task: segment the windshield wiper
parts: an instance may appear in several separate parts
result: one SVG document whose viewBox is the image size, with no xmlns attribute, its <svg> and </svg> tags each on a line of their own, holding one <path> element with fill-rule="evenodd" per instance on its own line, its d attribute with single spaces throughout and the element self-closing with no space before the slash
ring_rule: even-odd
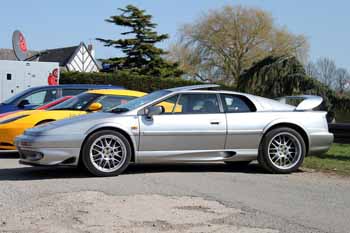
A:
<svg viewBox="0 0 350 233">
<path fill-rule="evenodd" d="M 112 113 L 121 113 L 129 111 L 129 109 L 127 108 L 116 108 L 109 111 Z"/>
</svg>

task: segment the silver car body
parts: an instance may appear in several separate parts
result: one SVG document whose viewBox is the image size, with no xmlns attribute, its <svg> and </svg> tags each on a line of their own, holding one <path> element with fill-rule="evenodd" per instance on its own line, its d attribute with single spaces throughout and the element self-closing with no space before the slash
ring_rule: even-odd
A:
<svg viewBox="0 0 350 233">
<path fill-rule="evenodd" d="M 260 143 L 265 133 L 274 126 L 287 126 L 296 129 L 303 137 L 306 143 L 309 154 L 317 154 L 326 152 L 333 141 L 333 135 L 329 133 L 326 118 L 326 112 L 315 111 L 309 110 L 319 103 L 319 98 L 309 98 L 299 108 L 272 100 L 248 94 L 227 91 L 197 90 L 204 86 L 169 89 L 169 93 L 156 100 L 147 103 L 131 111 L 119 114 L 103 112 L 86 115 L 47 124 L 30 129 L 16 139 L 16 144 L 21 156 L 20 162 L 33 165 L 78 165 L 80 154 L 85 141 L 92 133 L 102 129 L 113 129 L 122 133 L 130 140 L 134 152 L 132 161 L 136 163 L 191 162 L 232 161 L 249 161 L 257 159 Z M 219 100 L 219 94 L 228 94 L 235 95 L 249 99 L 257 110 L 253 112 L 225 113 L 221 104 L 221 113 L 207 114 L 168 114 L 154 115 L 150 121 L 143 113 L 144 109 L 173 95 L 185 93 L 212 93 L 217 95 Z M 212 84 L 203 87 L 214 87 Z"/>
</svg>

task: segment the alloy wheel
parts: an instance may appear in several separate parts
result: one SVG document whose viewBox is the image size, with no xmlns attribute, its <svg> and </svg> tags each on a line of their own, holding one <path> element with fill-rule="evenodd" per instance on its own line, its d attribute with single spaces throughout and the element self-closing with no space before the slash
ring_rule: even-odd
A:
<svg viewBox="0 0 350 233">
<path fill-rule="evenodd" d="M 126 147 L 123 141 L 118 137 L 114 135 L 104 135 L 97 138 L 92 144 L 90 148 L 90 160 L 94 167 L 100 171 L 109 173 L 117 170 L 123 165 L 126 158 Z"/>
</svg>

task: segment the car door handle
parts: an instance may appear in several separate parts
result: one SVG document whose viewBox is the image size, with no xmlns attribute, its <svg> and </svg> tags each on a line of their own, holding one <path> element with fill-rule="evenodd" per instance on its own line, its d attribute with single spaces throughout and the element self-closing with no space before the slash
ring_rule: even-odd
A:
<svg viewBox="0 0 350 233">
<path fill-rule="evenodd" d="M 213 121 L 211 122 L 210 123 L 210 124 L 215 125 L 219 125 L 221 123 L 217 121 Z"/>
</svg>

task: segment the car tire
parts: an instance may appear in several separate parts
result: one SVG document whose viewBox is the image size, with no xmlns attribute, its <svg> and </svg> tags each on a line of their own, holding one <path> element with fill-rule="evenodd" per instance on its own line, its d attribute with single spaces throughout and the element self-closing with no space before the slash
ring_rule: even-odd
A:
<svg viewBox="0 0 350 233">
<path fill-rule="evenodd" d="M 102 130 L 92 134 L 86 141 L 82 149 L 82 156 L 81 160 L 84 166 L 92 175 L 101 177 L 112 176 L 116 176 L 122 173 L 128 166 L 131 158 L 132 150 L 130 143 L 125 136 L 120 133 L 116 131 L 110 130 Z"/>
<path fill-rule="evenodd" d="M 267 171 L 272 173 L 281 174 L 288 174 L 297 171 L 303 162 L 306 155 L 306 147 L 305 142 L 301 135 L 295 130 L 290 128 L 284 127 L 273 129 L 266 134 L 263 138 L 259 150 L 258 161 L 261 166 Z"/>
</svg>

